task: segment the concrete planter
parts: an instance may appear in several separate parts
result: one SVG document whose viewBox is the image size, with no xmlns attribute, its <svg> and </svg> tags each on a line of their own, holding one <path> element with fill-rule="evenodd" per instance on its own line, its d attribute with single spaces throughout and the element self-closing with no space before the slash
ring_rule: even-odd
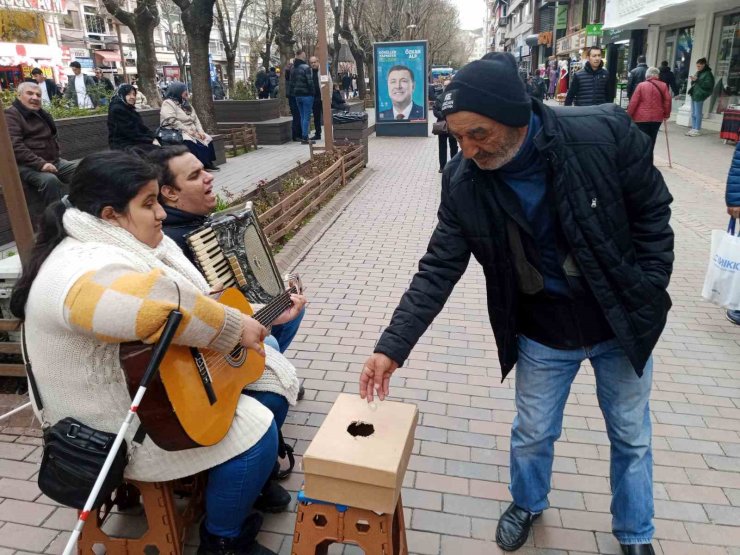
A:
<svg viewBox="0 0 740 555">
<path fill-rule="evenodd" d="M 238 122 L 248 122 L 252 123 L 275 119 L 280 117 L 280 99 L 264 99 L 262 100 L 229 100 L 214 102 L 216 119 L 219 123 Z"/>
</svg>

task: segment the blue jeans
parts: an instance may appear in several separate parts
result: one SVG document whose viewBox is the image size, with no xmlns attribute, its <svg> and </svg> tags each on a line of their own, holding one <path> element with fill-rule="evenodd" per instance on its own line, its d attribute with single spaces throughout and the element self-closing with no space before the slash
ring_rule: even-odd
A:
<svg viewBox="0 0 740 555">
<path fill-rule="evenodd" d="M 647 362 L 642 378 L 638 377 L 616 338 L 588 347 L 572 350 L 561 350 L 550 348 L 520 335 L 519 342 L 519 357 L 516 369 L 516 403 L 517 413 L 512 426 L 511 451 L 511 493 L 515 504 L 533 513 L 547 509 L 554 452 L 554 443 L 561 436 L 563 412 L 573 381 L 583 361 L 589 359 L 594 369 L 598 401 L 604 417 L 611 446 L 610 478 L 612 494 L 611 512 L 613 533 L 621 544 L 649 543 L 654 533 L 653 512 L 651 429 L 649 402 L 652 378 L 652 358 Z"/>
<path fill-rule="evenodd" d="M 692 125 L 692 129 L 699 130 L 701 129 L 703 112 L 703 105 L 704 101 L 693 101 L 692 99 L 691 104 L 692 110 L 691 115 Z"/>
<path fill-rule="evenodd" d="M 283 324 L 273 325 L 271 335 L 266 338 L 264 342 L 271 347 L 283 354 L 288 348 L 297 333 L 303 318 L 305 315 L 305 307 L 297 317 L 290 321 Z"/>
<path fill-rule="evenodd" d="M 277 456 L 278 433 L 274 421 L 268 430 L 258 442 L 245 452 L 225 462 L 210 469 L 205 495 L 206 501 L 206 529 L 212 534 L 223 537 L 232 538 L 239 536 L 243 525 L 264 485 L 272 472 Z"/>
<path fill-rule="evenodd" d="M 286 398 L 274 392 L 260 391 L 246 390 L 246 393 L 250 396 L 256 399 L 263 405 L 269 409 L 272 413 L 278 430 L 281 428 L 286 418 L 289 408 L 289 404 Z"/>
<path fill-rule="evenodd" d="M 301 126 L 302 139 L 307 139 L 309 134 L 310 120 L 312 114 L 314 97 L 312 96 L 296 96 L 295 98 L 299 109 Z"/>
</svg>

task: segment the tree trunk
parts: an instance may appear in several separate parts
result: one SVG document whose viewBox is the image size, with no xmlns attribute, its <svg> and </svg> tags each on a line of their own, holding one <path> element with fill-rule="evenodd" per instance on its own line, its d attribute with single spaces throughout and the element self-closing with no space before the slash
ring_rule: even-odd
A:
<svg viewBox="0 0 740 555">
<path fill-rule="evenodd" d="M 235 69 L 236 51 L 232 49 L 225 45 L 225 50 L 227 65 L 227 72 L 228 86 L 229 98 L 233 97 L 235 90 Z"/>
<path fill-rule="evenodd" d="M 156 80 L 156 55 L 153 32 L 158 23 L 147 19 L 146 22 L 137 23 L 138 33 L 134 33 L 137 57 L 138 86 L 147 98 L 149 105 L 155 108 L 161 106 L 161 96 L 157 87 Z M 137 20 L 140 21 L 145 18 L 139 17 L 137 13 Z"/>
<path fill-rule="evenodd" d="M 175 0 L 176 4 L 181 7 L 183 26 L 187 35 L 191 66 L 193 97 L 193 105 L 204 129 L 211 134 L 216 133 L 216 122 L 210 78 L 209 51 L 209 42 L 210 34 L 213 24 L 213 13 L 215 0 Z"/>
<path fill-rule="evenodd" d="M 357 84 L 360 98 L 364 100 L 367 94 L 367 86 L 365 80 L 364 51 L 352 49 L 352 53 L 356 64 Z"/>
<path fill-rule="evenodd" d="M 272 38 L 266 38 L 265 43 L 265 50 L 259 54 L 262 60 L 262 65 L 267 72 L 271 66 L 272 46 Z"/>
<path fill-rule="evenodd" d="M 286 68 L 289 62 L 295 55 L 294 48 L 295 42 L 292 27 L 292 17 L 293 13 L 285 5 L 285 0 L 283 0 L 283 6 L 275 20 L 274 24 L 276 41 L 278 45 L 280 54 L 280 62 L 282 70 L 280 76 L 279 97 L 281 101 L 283 112 L 287 114 L 287 89 L 285 80 Z"/>
</svg>

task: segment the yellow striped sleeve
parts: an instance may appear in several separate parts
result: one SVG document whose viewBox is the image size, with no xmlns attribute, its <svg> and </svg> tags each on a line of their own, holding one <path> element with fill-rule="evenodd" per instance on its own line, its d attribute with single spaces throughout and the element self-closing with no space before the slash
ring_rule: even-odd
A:
<svg viewBox="0 0 740 555">
<path fill-rule="evenodd" d="M 123 266 L 113 265 L 86 273 L 76 281 L 67 294 L 65 301 L 65 319 L 72 328 L 87 335 L 91 335 L 105 342 L 123 342 L 140 340 L 151 344 L 158 340 L 170 312 L 179 306 L 183 316 L 174 343 L 197 347 L 210 347 L 221 352 L 229 352 L 238 342 L 241 335 L 241 312 L 229 308 L 202 294 L 193 286 L 180 284 L 178 289 L 173 280 L 165 276 L 161 270 L 155 270 L 148 273 L 139 273 Z"/>
</svg>

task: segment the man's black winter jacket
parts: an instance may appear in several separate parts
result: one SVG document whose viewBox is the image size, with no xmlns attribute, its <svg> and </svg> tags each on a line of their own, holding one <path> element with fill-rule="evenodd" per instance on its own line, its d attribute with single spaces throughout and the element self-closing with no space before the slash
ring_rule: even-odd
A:
<svg viewBox="0 0 740 555">
<path fill-rule="evenodd" d="M 542 119 L 542 128 L 533 141 L 547 163 L 558 219 L 574 260 L 596 298 L 608 322 L 639 376 L 663 329 L 671 302 L 667 289 L 673 265 L 673 233 L 669 225 L 671 196 L 659 171 L 653 165 L 649 140 L 622 109 L 612 104 L 581 109 L 550 108 L 533 99 L 533 107 Z M 488 310 L 504 378 L 517 361 L 519 285 L 507 232 L 507 218 L 491 187 L 504 187 L 493 172 L 483 172 L 474 163 L 459 156 L 449 162 L 444 172 L 438 222 L 418 271 L 375 348 L 402 365 L 410 351 L 442 308 L 467 266 L 472 253 L 483 268 L 486 280 Z"/>
<path fill-rule="evenodd" d="M 640 63 L 635 68 L 630 71 L 628 76 L 627 93 L 628 98 L 632 99 L 631 98 L 634 92 L 638 85 L 646 80 L 646 74 L 648 67 L 646 63 Z"/>
<path fill-rule="evenodd" d="M 586 62 L 584 68 L 572 75 L 570 79 L 569 87 L 565 102 L 565 106 L 589 106 L 612 102 L 613 98 L 608 98 L 608 88 L 609 74 L 604 68 L 602 63 L 596 71 L 591 67 L 590 63 Z"/>
<path fill-rule="evenodd" d="M 302 96 L 314 96 L 313 73 L 312 68 L 308 65 L 306 61 L 296 58 L 292 69 L 290 73 L 289 96 L 301 97 Z"/>
</svg>

